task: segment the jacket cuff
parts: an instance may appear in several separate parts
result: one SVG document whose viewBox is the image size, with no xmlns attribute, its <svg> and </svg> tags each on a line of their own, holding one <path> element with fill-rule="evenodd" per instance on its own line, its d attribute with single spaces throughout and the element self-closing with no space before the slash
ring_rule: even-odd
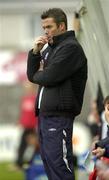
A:
<svg viewBox="0 0 109 180">
<path fill-rule="evenodd" d="M 105 151 L 104 155 L 105 157 L 109 157 L 109 145 L 108 145 L 106 146 L 105 147 Z"/>
<path fill-rule="evenodd" d="M 35 54 L 34 55 L 33 50 L 32 48 L 29 52 L 30 57 L 31 56 L 33 56 L 37 57 L 35 56 L 40 57 L 41 56 L 40 52 L 39 52 Z"/>
</svg>

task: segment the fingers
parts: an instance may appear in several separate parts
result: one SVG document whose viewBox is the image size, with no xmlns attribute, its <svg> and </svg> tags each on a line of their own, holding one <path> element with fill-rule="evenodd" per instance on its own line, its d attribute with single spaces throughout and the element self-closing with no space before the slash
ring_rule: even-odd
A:
<svg viewBox="0 0 109 180">
<path fill-rule="evenodd" d="M 45 36 L 41 36 L 37 38 L 36 38 L 34 42 L 33 53 L 35 54 L 40 51 L 43 47 L 48 41 L 47 37 Z"/>
<path fill-rule="evenodd" d="M 99 153 L 98 150 L 93 150 L 92 153 L 94 156 L 99 157 Z"/>
<path fill-rule="evenodd" d="M 105 154 L 105 149 L 98 147 L 98 148 L 92 151 L 92 154 L 96 156 L 96 157 L 100 157 L 103 156 L 104 152 Z"/>
<path fill-rule="evenodd" d="M 39 44 L 43 44 L 43 45 L 47 43 L 48 41 L 47 37 L 45 36 L 41 36 L 37 38 L 36 39 L 34 43 L 34 44 L 38 45 Z"/>
<path fill-rule="evenodd" d="M 44 65 L 44 61 L 42 59 L 40 62 L 40 66 L 43 67 Z"/>
<path fill-rule="evenodd" d="M 40 64 L 39 71 L 43 71 L 44 67 L 44 61 L 42 60 L 41 59 Z"/>
</svg>

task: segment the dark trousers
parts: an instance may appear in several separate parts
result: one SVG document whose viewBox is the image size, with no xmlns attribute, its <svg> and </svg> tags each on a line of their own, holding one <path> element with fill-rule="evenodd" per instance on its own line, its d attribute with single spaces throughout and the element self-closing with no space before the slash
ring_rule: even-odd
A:
<svg viewBox="0 0 109 180">
<path fill-rule="evenodd" d="M 41 155 L 44 165 L 47 175 L 49 180 L 75 180 L 74 173 L 73 161 L 72 146 L 72 140 L 73 122 L 73 118 L 53 117 L 44 117 L 40 116 L 39 119 L 39 131 L 40 147 Z"/>
</svg>

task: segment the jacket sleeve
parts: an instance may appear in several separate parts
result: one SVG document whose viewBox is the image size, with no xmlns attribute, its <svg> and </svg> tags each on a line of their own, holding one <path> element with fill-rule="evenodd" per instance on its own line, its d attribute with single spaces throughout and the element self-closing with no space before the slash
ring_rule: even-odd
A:
<svg viewBox="0 0 109 180">
<path fill-rule="evenodd" d="M 96 143 L 96 148 L 99 147 L 103 148 L 107 145 L 109 144 L 109 137 L 105 137 L 107 138 L 102 139 Z"/>
<path fill-rule="evenodd" d="M 34 82 L 33 79 L 34 74 L 38 71 L 40 64 L 41 57 L 40 53 L 36 54 L 33 54 L 31 49 L 28 54 L 27 67 L 27 76 L 29 80 L 29 81 Z"/>
<path fill-rule="evenodd" d="M 105 145 L 104 149 L 105 147 L 105 152 L 104 156 L 108 158 L 109 158 L 109 141 L 107 145 Z"/>
<path fill-rule="evenodd" d="M 38 71 L 34 74 L 33 79 L 34 82 L 43 86 L 55 86 L 64 81 L 68 78 L 74 73 L 82 67 L 86 59 L 84 54 L 82 50 L 80 47 L 72 45 L 73 44 L 61 47 L 56 53 L 53 57 L 53 61 L 51 58 L 50 60 L 52 63 L 42 71 Z"/>
</svg>

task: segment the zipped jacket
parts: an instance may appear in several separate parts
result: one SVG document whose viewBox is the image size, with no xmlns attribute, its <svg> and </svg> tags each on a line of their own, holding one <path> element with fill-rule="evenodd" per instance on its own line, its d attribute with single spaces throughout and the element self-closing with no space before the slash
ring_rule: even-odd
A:
<svg viewBox="0 0 109 180">
<path fill-rule="evenodd" d="M 37 102 L 36 105 L 36 115 L 38 111 L 41 115 L 48 116 L 71 116 L 73 117 L 79 114 L 80 114 L 83 102 L 83 97 L 87 79 L 87 60 L 83 50 L 81 46 L 75 37 L 74 31 L 68 31 L 60 35 L 53 37 L 53 44 L 48 46 L 41 55 L 40 53 L 34 54 L 33 55 L 32 49 L 29 53 L 28 56 L 27 69 L 27 73 L 28 79 L 32 82 L 40 85 L 40 90 L 42 86 L 44 88 L 41 101 L 41 103 L 40 110 L 38 110 Z M 40 66 L 40 62 L 43 58 L 45 65 L 44 64 L 44 69 L 45 70 L 41 71 L 38 70 Z"/>
</svg>

